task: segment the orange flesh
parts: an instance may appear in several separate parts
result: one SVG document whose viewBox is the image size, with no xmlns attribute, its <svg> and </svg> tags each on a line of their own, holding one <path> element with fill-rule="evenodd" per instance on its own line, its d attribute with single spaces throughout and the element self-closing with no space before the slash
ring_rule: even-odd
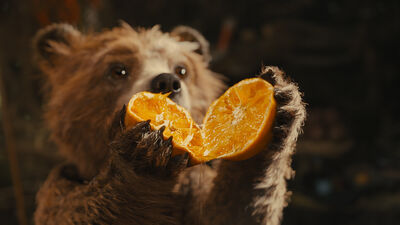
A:
<svg viewBox="0 0 400 225">
<path fill-rule="evenodd" d="M 139 93 L 133 96 L 128 104 L 125 122 L 127 127 L 132 126 L 141 121 L 151 120 L 150 124 L 153 129 L 159 129 L 165 125 L 164 138 L 168 138 L 173 135 L 173 142 L 174 150 L 173 155 L 180 154 L 184 151 L 189 152 L 191 156 L 193 164 L 204 162 L 217 158 L 222 158 L 232 160 L 243 160 L 249 158 L 265 148 L 271 138 L 271 131 L 276 109 L 276 105 L 273 95 L 273 86 L 261 78 L 251 78 L 240 82 L 230 88 L 218 99 L 209 108 L 204 119 L 202 130 L 194 121 L 186 110 L 169 99 L 167 95 L 144 92 Z"/>
</svg>

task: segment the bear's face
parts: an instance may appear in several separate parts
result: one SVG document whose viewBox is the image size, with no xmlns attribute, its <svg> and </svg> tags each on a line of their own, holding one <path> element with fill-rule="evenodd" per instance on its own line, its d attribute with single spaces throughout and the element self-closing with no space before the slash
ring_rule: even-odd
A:
<svg viewBox="0 0 400 225">
<path fill-rule="evenodd" d="M 219 75 L 214 73 L 207 69 L 207 60 L 205 56 L 194 52 L 201 47 L 204 54 L 204 47 L 198 43 L 178 40 L 184 36 L 182 32 L 163 33 L 156 27 L 148 30 L 142 29 L 137 31 L 125 24 L 120 27 L 97 34 L 84 35 L 70 26 L 57 24 L 44 29 L 38 33 L 35 44 L 39 66 L 47 78 L 50 89 L 49 102 L 46 115 L 54 139 L 66 156 L 71 160 L 90 165 L 87 161 L 92 161 L 96 165 L 103 161 L 107 154 L 108 134 L 108 129 L 116 111 L 120 110 L 123 104 L 127 104 L 132 95 L 141 91 L 161 92 L 165 93 L 170 92 L 171 99 L 189 110 L 196 121 L 200 122 L 208 106 L 218 95 L 224 87 Z M 199 35 L 195 32 L 190 39 Z M 88 167 L 80 170 L 94 170 Z"/>
</svg>

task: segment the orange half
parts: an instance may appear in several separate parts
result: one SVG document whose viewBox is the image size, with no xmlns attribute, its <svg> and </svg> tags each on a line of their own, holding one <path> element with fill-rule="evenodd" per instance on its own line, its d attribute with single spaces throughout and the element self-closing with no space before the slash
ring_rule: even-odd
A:
<svg viewBox="0 0 400 225">
<path fill-rule="evenodd" d="M 276 107 L 276 103 L 273 96 L 273 86 L 266 81 L 260 78 L 253 78 L 243 80 L 230 88 L 209 107 L 203 122 L 204 126 L 202 131 L 204 148 L 203 157 L 208 159 L 219 158 L 234 160 L 244 160 L 249 158 L 260 152 L 268 143 L 273 135 L 271 131 L 275 115 Z"/>
</svg>

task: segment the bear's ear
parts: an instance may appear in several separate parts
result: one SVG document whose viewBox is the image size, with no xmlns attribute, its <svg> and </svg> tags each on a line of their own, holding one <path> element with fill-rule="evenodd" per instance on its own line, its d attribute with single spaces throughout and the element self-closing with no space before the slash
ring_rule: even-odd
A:
<svg viewBox="0 0 400 225">
<path fill-rule="evenodd" d="M 209 44 L 208 42 L 200 32 L 190 27 L 186 26 L 177 26 L 171 31 L 171 35 L 179 37 L 179 41 L 184 41 L 195 42 L 199 44 L 199 48 L 195 51 L 198 53 L 203 56 L 204 61 L 208 64 L 211 60 L 211 57 L 209 48 Z"/>
<path fill-rule="evenodd" d="M 81 33 L 72 26 L 68 24 L 53 24 L 38 31 L 34 39 L 34 50 L 37 58 L 42 62 L 47 63 L 51 66 L 54 66 L 54 61 L 61 56 L 69 54 L 73 45 L 80 39 Z"/>
</svg>

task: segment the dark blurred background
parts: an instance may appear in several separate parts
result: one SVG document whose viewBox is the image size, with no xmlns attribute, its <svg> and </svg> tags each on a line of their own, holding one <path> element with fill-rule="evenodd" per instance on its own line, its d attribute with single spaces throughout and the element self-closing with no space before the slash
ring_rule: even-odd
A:
<svg viewBox="0 0 400 225">
<path fill-rule="evenodd" d="M 295 179 L 289 182 L 289 187 L 293 194 L 291 202 L 284 212 L 283 225 L 350 224 L 362 225 L 375 224 L 400 224 L 400 122 L 399 118 L 400 46 L 400 1 L 292 0 L 255 1 L 185 0 L 166 1 L 92 0 L 0 0 L 0 53 L 1 97 L 0 108 L 2 128 L 0 132 L 0 224 L 18 224 L 17 205 L 25 207 L 28 224 L 32 224 L 32 216 L 35 206 L 35 194 L 51 168 L 61 160 L 53 144 L 48 141 L 48 132 L 42 122 L 43 97 L 40 91 L 42 82 L 32 63 L 31 39 L 37 30 L 53 22 L 70 22 L 85 31 L 100 31 L 104 28 L 116 26 L 121 18 L 133 26 L 148 27 L 160 23 L 163 31 L 168 31 L 177 25 L 189 25 L 199 30 L 210 42 L 214 60 L 211 65 L 212 70 L 225 74 L 231 84 L 258 73 L 262 65 L 277 65 L 298 83 L 308 104 L 308 119 L 293 162 L 296 173 Z M 18 179 L 22 184 L 22 196 L 15 198 L 12 178 L 10 167 L 21 176 L 13 182 L 18 186 Z M 17 156 L 13 158 L 13 148 Z"/>
</svg>

